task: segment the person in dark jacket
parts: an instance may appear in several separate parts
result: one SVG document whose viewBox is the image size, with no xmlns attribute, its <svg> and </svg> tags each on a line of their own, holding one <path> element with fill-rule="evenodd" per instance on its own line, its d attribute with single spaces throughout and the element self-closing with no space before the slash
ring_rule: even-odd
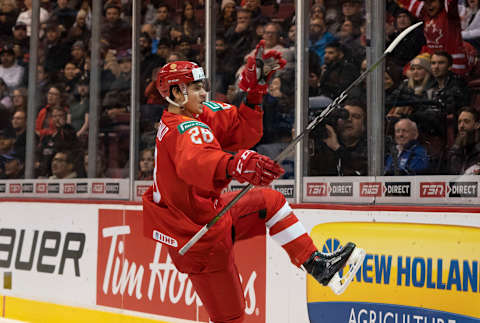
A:
<svg viewBox="0 0 480 323">
<path fill-rule="evenodd" d="M 455 143 L 448 152 L 448 166 L 449 174 L 480 174 L 480 135 L 479 131 L 480 125 L 479 115 L 477 111 L 469 107 L 465 107 L 460 110 L 460 113 L 458 119 L 458 134 L 456 138 Z"/>
<path fill-rule="evenodd" d="M 368 171 L 367 158 L 366 121 L 366 111 L 364 103 L 360 100 L 355 98 L 351 98 L 346 101 L 343 108 L 347 111 L 348 115 L 333 121 L 334 125 L 324 124 L 319 125 L 312 133 L 313 144 L 313 148 L 310 152 L 309 169 L 309 176 L 366 176 Z M 325 129 L 326 135 L 322 135 L 321 129 Z"/>
<path fill-rule="evenodd" d="M 418 140 L 418 130 L 415 122 L 407 118 L 402 118 L 395 125 L 395 145 L 391 148 L 389 153 L 386 157 L 385 164 L 385 175 L 416 175 L 428 172 L 429 160 L 426 149 L 422 146 L 420 144 Z"/>
</svg>

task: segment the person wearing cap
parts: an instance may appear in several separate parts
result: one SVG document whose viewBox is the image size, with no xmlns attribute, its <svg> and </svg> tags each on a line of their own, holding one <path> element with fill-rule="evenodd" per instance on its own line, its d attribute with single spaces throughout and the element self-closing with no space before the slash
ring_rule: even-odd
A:
<svg viewBox="0 0 480 323">
<path fill-rule="evenodd" d="M 363 1 L 361 0 L 342 0 L 341 3 L 341 15 L 340 20 L 346 20 L 359 21 L 363 19 L 362 10 L 363 5 Z"/>
<path fill-rule="evenodd" d="M 236 18 L 236 4 L 234 0 L 223 0 L 220 7 L 220 11 L 217 16 L 216 26 L 217 32 L 224 35 L 229 28 L 235 24 Z"/>
<path fill-rule="evenodd" d="M 51 80 L 57 80 L 58 74 L 64 67 L 68 61 L 70 57 L 71 48 L 70 47 L 71 45 L 66 42 L 62 41 L 61 32 L 57 23 L 53 22 L 47 25 L 46 30 L 46 36 L 43 41 L 43 45 L 45 49 L 45 61 L 44 65 L 47 73 L 48 73 Z"/>
<path fill-rule="evenodd" d="M 16 152 L 11 152 L 13 153 L 0 155 L 0 159 L 3 159 L 3 171 L 0 170 L 0 179 L 24 179 L 24 156 Z"/>
<path fill-rule="evenodd" d="M 10 92 L 17 87 L 23 84 L 24 80 L 24 75 L 25 71 L 24 67 L 18 65 L 15 58 L 15 54 L 13 48 L 13 44 L 5 44 L 1 50 L 0 55 L 1 64 L 0 69 L 0 76 L 5 82 Z"/>
<path fill-rule="evenodd" d="M 84 42 L 80 40 L 78 40 L 72 45 L 71 50 L 71 57 L 70 61 L 76 65 L 76 66 L 82 70 L 85 63 L 86 51 Z"/>
<path fill-rule="evenodd" d="M 23 51 L 26 52 L 28 51 L 29 47 L 30 38 L 27 35 L 27 26 L 22 22 L 17 22 L 12 28 L 13 39 L 13 43 L 17 43 L 21 46 Z"/>
</svg>

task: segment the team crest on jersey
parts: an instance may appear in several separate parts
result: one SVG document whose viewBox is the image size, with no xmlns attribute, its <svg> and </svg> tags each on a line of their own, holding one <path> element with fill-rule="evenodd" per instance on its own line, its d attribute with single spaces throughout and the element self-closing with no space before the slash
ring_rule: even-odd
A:
<svg viewBox="0 0 480 323">
<path fill-rule="evenodd" d="M 196 127 L 197 126 L 208 129 L 210 128 L 205 124 L 199 121 L 193 120 L 191 121 L 187 121 L 180 124 L 177 127 L 180 133 L 181 134 L 182 134 L 192 127 Z"/>
<path fill-rule="evenodd" d="M 215 112 L 232 108 L 232 105 L 225 103 L 214 102 L 210 101 L 203 102 L 203 104 L 211 110 Z"/>
</svg>

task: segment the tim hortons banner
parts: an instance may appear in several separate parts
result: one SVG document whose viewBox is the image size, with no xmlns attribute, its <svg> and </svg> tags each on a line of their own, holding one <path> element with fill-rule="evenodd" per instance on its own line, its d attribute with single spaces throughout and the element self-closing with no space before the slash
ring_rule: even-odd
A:
<svg viewBox="0 0 480 323">
<path fill-rule="evenodd" d="M 142 227 L 142 211 L 132 210 L 99 209 L 97 284 L 97 305 L 142 312 L 193 321 L 208 322 L 208 315 L 186 274 L 179 273 L 173 264 L 165 246 L 143 236 Z M 246 323 L 265 323 L 266 299 L 266 244 L 265 235 L 246 241 L 236 242 L 235 247 L 236 260 L 245 294 L 246 304 Z"/>
</svg>

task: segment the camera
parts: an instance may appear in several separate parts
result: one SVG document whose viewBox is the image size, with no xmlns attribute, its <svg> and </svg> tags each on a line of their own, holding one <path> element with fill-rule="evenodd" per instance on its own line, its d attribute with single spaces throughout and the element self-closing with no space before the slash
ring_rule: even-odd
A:
<svg viewBox="0 0 480 323">
<path fill-rule="evenodd" d="M 316 138 L 323 139 L 328 138 L 328 132 L 325 125 L 329 125 L 333 128 L 335 132 L 338 132 L 338 122 L 341 118 L 341 120 L 347 120 L 350 116 L 349 111 L 342 107 L 338 107 L 333 109 L 312 132 L 312 136 Z M 321 109 L 314 112 L 316 113 L 312 113 L 311 119 L 313 120 L 316 114 L 321 112 Z"/>
</svg>

